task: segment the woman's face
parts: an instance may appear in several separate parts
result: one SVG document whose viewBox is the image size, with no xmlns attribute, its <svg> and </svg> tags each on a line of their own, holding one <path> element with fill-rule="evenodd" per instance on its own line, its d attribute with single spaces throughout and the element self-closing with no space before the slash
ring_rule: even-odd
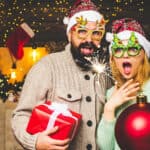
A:
<svg viewBox="0 0 150 150">
<path fill-rule="evenodd" d="M 119 58 L 117 58 L 113 56 L 113 58 L 117 67 L 119 70 L 122 76 L 126 79 L 127 79 L 127 80 L 132 78 L 135 77 L 138 71 L 138 69 L 141 64 L 142 63 L 143 63 L 145 53 L 144 50 L 141 50 L 139 54 L 135 56 L 128 56 L 127 51 L 125 51 L 123 56 Z M 129 40 L 126 40 L 122 41 L 124 45 L 127 45 L 128 41 Z"/>
</svg>

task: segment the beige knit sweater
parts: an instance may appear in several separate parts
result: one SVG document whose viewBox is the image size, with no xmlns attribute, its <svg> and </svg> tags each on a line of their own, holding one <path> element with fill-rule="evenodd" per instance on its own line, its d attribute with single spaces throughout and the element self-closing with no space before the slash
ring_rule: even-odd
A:
<svg viewBox="0 0 150 150">
<path fill-rule="evenodd" d="M 26 129 L 32 109 L 37 105 L 44 103 L 46 99 L 47 100 L 56 101 L 60 102 L 67 103 L 70 108 L 75 111 L 82 114 L 83 118 L 78 134 L 70 145 L 70 150 L 91 150 L 89 149 L 95 150 L 97 149 L 96 142 L 96 128 L 99 121 L 100 116 L 105 98 L 105 91 L 107 87 L 110 83 L 109 79 L 105 79 L 108 77 L 102 74 L 99 76 L 97 76 L 91 72 L 83 71 L 76 65 L 74 61 L 70 52 L 70 45 L 67 45 L 65 51 L 60 52 L 51 54 L 46 56 L 40 60 L 37 64 L 35 64 L 29 72 L 27 76 L 23 87 L 17 108 L 14 111 L 12 117 L 12 128 L 15 135 L 18 140 L 25 149 L 31 149 L 31 150 L 35 149 L 35 144 L 37 135 L 31 135 L 26 132 Z"/>
</svg>

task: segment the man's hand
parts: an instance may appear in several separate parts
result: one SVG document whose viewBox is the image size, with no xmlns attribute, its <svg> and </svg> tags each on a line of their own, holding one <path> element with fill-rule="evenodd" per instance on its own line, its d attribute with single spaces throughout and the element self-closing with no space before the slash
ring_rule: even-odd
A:
<svg viewBox="0 0 150 150">
<path fill-rule="evenodd" d="M 52 135 L 51 134 L 56 132 L 58 129 L 58 127 L 55 127 L 49 130 L 44 131 L 39 134 L 37 138 L 36 145 L 36 150 L 66 150 L 69 146 L 69 141 L 71 140 L 67 139 L 63 140 L 57 140 L 53 139 L 48 135 Z"/>
</svg>

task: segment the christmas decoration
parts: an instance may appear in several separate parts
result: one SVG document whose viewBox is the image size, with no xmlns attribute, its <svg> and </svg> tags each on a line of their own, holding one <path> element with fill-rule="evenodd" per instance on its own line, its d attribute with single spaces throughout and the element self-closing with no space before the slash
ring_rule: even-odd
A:
<svg viewBox="0 0 150 150">
<path fill-rule="evenodd" d="M 11 1 L 1 0 L 0 3 L 0 11 L 1 9 L 0 18 L 0 22 L 1 40 L 2 40 L 0 44 L 4 45 L 8 36 L 11 32 L 15 30 L 16 26 L 17 26 L 23 22 L 31 23 L 30 24 L 30 25 L 34 30 L 37 33 L 45 31 L 48 31 L 52 26 L 54 22 L 55 25 L 61 24 L 62 27 L 62 21 L 65 15 L 66 17 L 68 12 L 69 12 L 70 8 L 75 1 L 67 0 L 43 0 L 45 1 L 37 0 L 28 0 L 30 1 L 25 0 L 19 1 L 20 0 L 15 0 Z M 103 14 L 104 14 L 106 18 L 110 20 L 114 20 L 115 18 L 119 18 L 124 16 L 129 17 L 136 17 L 140 18 L 143 22 L 147 23 L 146 27 L 148 31 L 149 27 L 148 18 L 147 20 L 149 13 L 149 1 L 139 0 L 123 0 L 125 1 L 119 0 L 110 1 L 104 0 L 92 0 Z M 38 45 L 45 45 L 44 38 L 41 38 L 41 39 L 42 40 L 38 41 Z"/>
<path fill-rule="evenodd" d="M 15 92 L 15 91 L 12 90 L 8 91 L 8 96 L 7 100 L 13 102 L 17 102 L 18 100 L 19 95 Z"/>
<path fill-rule="evenodd" d="M 7 81 L 8 81 L 8 77 L 0 73 L 0 98 L 3 99 L 4 102 L 7 98 L 8 96 L 8 92 L 7 94 L 9 87 L 9 85 Z"/>
<path fill-rule="evenodd" d="M 137 32 L 142 35 L 145 36 L 145 34 L 143 30 L 141 25 L 135 20 L 131 18 L 125 18 L 121 19 L 113 21 L 112 30 L 113 33 L 117 33 L 118 34 L 120 32 L 122 32 L 126 30 Z"/>
<path fill-rule="evenodd" d="M 124 40 L 129 39 L 128 46 L 129 48 L 129 46 L 133 47 L 137 46 L 136 44 L 138 44 L 138 48 L 139 50 L 140 48 L 139 46 L 142 46 L 144 49 L 148 57 L 150 57 L 150 43 L 145 34 L 140 23 L 132 18 L 122 18 L 124 19 L 115 20 L 112 24 L 112 33 L 108 33 L 108 36 L 106 33 L 106 40 L 110 42 L 111 42 L 109 49 L 110 53 L 112 52 L 112 48 L 119 47 L 120 49 L 120 45 L 122 49 L 122 43 L 121 45 L 120 40 Z M 133 33 L 134 31 L 134 35 Z"/>
<path fill-rule="evenodd" d="M 24 45 L 29 42 L 30 39 L 34 37 L 34 33 L 30 27 L 25 23 L 22 23 L 15 31 L 11 33 L 6 42 L 6 46 L 9 48 L 10 54 L 14 56 L 17 59 L 21 59 L 23 56 L 24 55 L 23 48 Z"/>
<path fill-rule="evenodd" d="M 139 95 L 137 98 L 137 103 L 136 103 L 132 105 L 127 108 L 122 112 L 117 120 L 115 128 L 115 134 L 118 144 L 122 150 L 150 150 L 150 109 L 150 103 L 147 103 L 147 101 L 146 96 L 142 95 Z"/>
<path fill-rule="evenodd" d="M 100 21 L 104 20 L 103 15 L 98 11 L 98 7 L 90 0 L 77 0 L 74 4 L 72 8 L 69 12 L 69 13 L 68 17 L 65 17 L 64 20 L 64 24 L 68 25 L 67 26 L 67 32 L 66 30 L 67 34 L 71 28 L 76 24 L 78 23 L 83 26 L 84 25 L 85 25 L 87 21 L 95 21 L 102 22 Z"/>
<path fill-rule="evenodd" d="M 13 94 L 17 96 L 17 98 L 19 93 L 22 89 L 22 85 L 23 87 L 24 80 L 20 82 L 15 82 L 14 84 L 10 83 L 9 84 L 9 79 L 10 77 L 6 75 L 3 75 L 0 71 L 0 97 L 3 101 L 4 102 L 6 101 L 9 96 L 10 92 L 10 91 L 14 93 Z"/>
</svg>

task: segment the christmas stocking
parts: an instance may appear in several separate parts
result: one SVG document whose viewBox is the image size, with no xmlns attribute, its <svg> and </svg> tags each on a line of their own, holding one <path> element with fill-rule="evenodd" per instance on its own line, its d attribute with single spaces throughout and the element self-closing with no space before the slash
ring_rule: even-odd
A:
<svg viewBox="0 0 150 150">
<path fill-rule="evenodd" d="M 34 33 L 32 29 L 25 23 L 23 23 L 18 27 L 17 28 L 13 33 L 12 32 L 10 36 L 8 36 L 6 43 L 6 45 L 8 48 L 10 52 L 16 59 L 20 59 L 22 58 L 24 54 L 23 47 L 27 42 L 29 42 L 30 39 L 34 37 Z"/>
</svg>

